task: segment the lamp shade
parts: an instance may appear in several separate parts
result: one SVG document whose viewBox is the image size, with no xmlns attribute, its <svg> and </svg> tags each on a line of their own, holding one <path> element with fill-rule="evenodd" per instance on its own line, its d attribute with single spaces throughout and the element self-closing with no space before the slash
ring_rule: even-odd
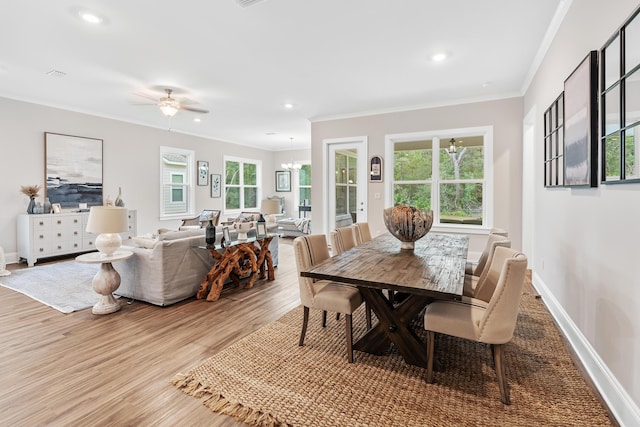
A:
<svg viewBox="0 0 640 427">
<path fill-rule="evenodd" d="M 277 199 L 263 199 L 261 203 L 260 212 L 264 215 L 271 215 L 280 213 L 280 201 Z"/>
<path fill-rule="evenodd" d="M 86 228 L 87 232 L 99 234 L 104 233 L 119 233 L 128 231 L 128 210 L 120 207 L 104 206 L 92 206 L 90 210 L 89 216 Z"/>
</svg>

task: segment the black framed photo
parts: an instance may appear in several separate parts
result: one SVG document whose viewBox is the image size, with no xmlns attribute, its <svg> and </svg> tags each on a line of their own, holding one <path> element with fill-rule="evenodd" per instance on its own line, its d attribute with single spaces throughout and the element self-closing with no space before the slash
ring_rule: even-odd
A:
<svg viewBox="0 0 640 427">
<path fill-rule="evenodd" d="M 200 186 L 204 186 L 208 185 L 209 168 L 209 164 L 208 161 L 197 161 L 197 166 L 198 176 L 197 185 Z"/>
<path fill-rule="evenodd" d="M 591 51 L 564 82 L 564 186 L 597 187 L 597 116 L 598 76 L 597 51 Z"/>
<path fill-rule="evenodd" d="M 291 171 L 275 171 L 276 187 L 276 192 L 291 192 Z"/>
<path fill-rule="evenodd" d="M 257 236 L 259 237 L 263 237 L 267 236 L 267 230 L 266 223 L 264 222 L 257 222 L 256 224 L 257 232 Z"/>
</svg>

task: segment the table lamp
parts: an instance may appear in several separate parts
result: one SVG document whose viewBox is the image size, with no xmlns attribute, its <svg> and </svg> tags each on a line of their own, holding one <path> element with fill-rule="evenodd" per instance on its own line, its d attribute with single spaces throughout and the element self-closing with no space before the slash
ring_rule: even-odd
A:
<svg viewBox="0 0 640 427">
<path fill-rule="evenodd" d="M 86 232 L 99 234 L 95 241 L 95 246 L 101 254 L 105 257 L 112 255 L 121 245 L 122 241 L 121 237 L 118 233 L 124 232 L 128 231 L 128 210 L 120 207 L 106 206 L 94 206 L 90 208 L 89 216 L 86 228 Z"/>
<path fill-rule="evenodd" d="M 272 216 L 280 213 L 280 201 L 277 199 L 263 199 L 261 203 L 260 211 L 265 217 L 267 223 L 271 224 L 275 223 L 275 218 Z"/>
</svg>

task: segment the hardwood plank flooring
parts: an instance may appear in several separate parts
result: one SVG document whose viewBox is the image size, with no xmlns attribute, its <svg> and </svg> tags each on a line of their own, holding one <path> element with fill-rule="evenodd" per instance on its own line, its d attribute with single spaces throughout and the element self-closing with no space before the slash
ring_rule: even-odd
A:
<svg viewBox="0 0 640 427">
<path fill-rule="evenodd" d="M 193 298 L 168 307 L 159 307 L 136 301 L 124 305 L 119 312 L 102 316 L 93 315 L 90 309 L 65 315 L 16 292 L 0 286 L 0 426 L 245 426 L 234 418 L 212 412 L 195 399 L 174 388 L 169 381 L 177 372 L 185 372 L 236 341 L 278 318 L 300 304 L 297 277 L 291 238 L 281 238 L 275 282 L 258 281 L 252 289 L 225 288 L 218 302 L 207 302 Z M 10 270 L 26 267 L 22 264 L 8 266 Z M 575 354 L 574 363 L 586 374 Z M 297 342 L 298 335 L 291 338 Z"/>
<path fill-rule="evenodd" d="M 0 376 L 2 383 L 0 390 L 0 425 L 25 426 L 54 425 L 71 425 L 238 426 L 243 424 L 230 417 L 213 413 L 198 400 L 188 396 L 171 385 L 169 381 L 177 372 L 185 372 L 229 345 L 274 320 L 300 304 L 296 268 L 290 239 L 280 239 L 279 261 L 274 282 L 259 280 L 252 289 L 225 288 L 219 301 L 214 302 L 192 299 L 167 307 L 159 307 L 136 301 L 124 305 L 118 313 L 101 316 L 93 315 L 90 309 L 65 315 L 16 292 L 0 286 Z M 11 269 L 23 268 L 12 264 Z"/>
</svg>

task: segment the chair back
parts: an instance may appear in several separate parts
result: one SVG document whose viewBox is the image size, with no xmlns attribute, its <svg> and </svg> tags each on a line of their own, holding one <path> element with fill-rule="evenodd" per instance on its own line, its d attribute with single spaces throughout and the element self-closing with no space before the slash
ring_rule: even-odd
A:
<svg viewBox="0 0 640 427">
<path fill-rule="evenodd" d="M 298 273 L 298 278 L 301 303 L 310 308 L 313 304 L 313 299 L 315 292 L 313 284 L 314 280 L 310 278 L 300 276 L 300 272 L 306 270 L 315 265 L 331 257 L 330 256 L 325 234 L 313 234 L 309 235 L 300 236 L 294 239 L 293 246 Z"/>
<path fill-rule="evenodd" d="M 510 248 L 497 247 L 489 268 L 487 279 L 488 283 L 495 283 L 495 289 L 484 314 L 478 325 L 478 341 L 493 344 L 504 344 L 511 340 L 515 327 L 519 309 L 519 304 L 525 280 L 527 267 L 527 256 Z"/>
<path fill-rule="evenodd" d="M 488 265 L 490 265 L 492 257 L 496 247 L 500 246 L 511 248 L 511 241 L 507 238 L 503 236 L 497 234 L 489 234 L 485 247 L 478 261 L 478 263 L 473 272 L 473 276 L 482 276 L 482 274 Z"/>
<path fill-rule="evenodd" d="M 370 232 L 369 224 L 366 222 L 361 222 L 353 224 L 353 231 L 355 239 L 356 245 L 360 245 L 364 242 L 372 240 L 372 236 Z"/>
<path fill-rule="evenodd" d="M 356 246 L 356 242 L 354 236 L 353 227 L 350 226 L 338 228 L 330 232 L 332 248 L 333 255 L 338 255 Z"/>
</svg>

